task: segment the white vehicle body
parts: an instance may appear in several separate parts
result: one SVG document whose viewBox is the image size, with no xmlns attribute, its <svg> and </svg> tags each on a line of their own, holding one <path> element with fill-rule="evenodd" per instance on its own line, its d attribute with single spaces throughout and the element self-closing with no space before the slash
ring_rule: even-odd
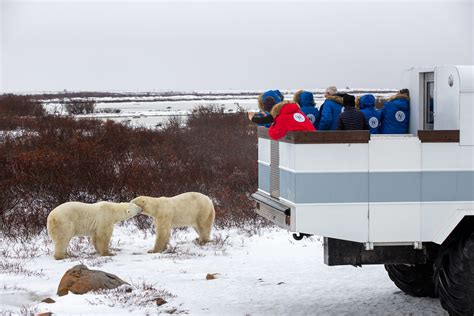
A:
<svg viewBox="0 0 474 316">
<path fill-rule="evenodd" d="M 442 243 L 465 216 L 474 216 L 474 66 L 439 66 L 431 69 L 413 68 L 406 73 L 407 88 L 410 92 L 410 134 L 396 135 L 367 135 L 364 140 L 363 132 L 316 132 L 317 136 L 306 133 L 291 133 L 279 142 L 268 139 L 264 129 L 259 129 L 258 150 L 259 180 L 259 196 L 276 201 L 289 208 L 285 218 L 280 216 L 258 198 L 261 215 L 292 231 L 316 235 L 364 244 L 366 251 L 378 246 L 410 246 L 419 250 L 425 242 Z M 337 138 L 337 133 L 354 133 L 346 142 Z"/>
</svg>

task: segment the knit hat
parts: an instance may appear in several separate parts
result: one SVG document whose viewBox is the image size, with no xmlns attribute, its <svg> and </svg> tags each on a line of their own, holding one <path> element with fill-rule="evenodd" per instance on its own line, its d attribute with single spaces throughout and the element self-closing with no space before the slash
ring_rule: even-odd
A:
<svg viewBox="0 0 474 316">
<path fill-rule="evenodd" d="M 337 92 L 337 87 L 335 86 L 331 86 L 327 88 L 326 89 L 325 91 L 327 95 L 335 95 Z"/>
<path fill-rule="evenodd" d="M 408 96 L 409 96 L 409 90 L 405 88 L 403 90 L 402 88 L 399 92 L 400 94 L 404 94 Z"/>
<path fill-rule="evenodd" d="M 352 95 L 347 94 L 343 96 L 343 103 L 344 107 L 355 107 L 355 97 Z"/>
</svg>

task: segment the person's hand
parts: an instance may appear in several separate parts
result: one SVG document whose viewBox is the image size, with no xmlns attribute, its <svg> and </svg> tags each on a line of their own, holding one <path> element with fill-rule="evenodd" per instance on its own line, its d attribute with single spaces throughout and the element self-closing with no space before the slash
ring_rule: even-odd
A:
<svg viewBox="0 0 474 316">
<path fill-rule="evenodd" d="M 254 118 L 255 112 L 247 112 L 248 118 L 250 120 L 252 120 L 253 116 Z"/>
</svg>

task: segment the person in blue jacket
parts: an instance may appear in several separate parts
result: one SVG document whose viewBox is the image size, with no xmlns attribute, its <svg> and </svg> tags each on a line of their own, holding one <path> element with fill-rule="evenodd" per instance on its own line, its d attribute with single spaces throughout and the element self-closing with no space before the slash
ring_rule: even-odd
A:
<svg viewBox="0 0 474 316">
<path fill-rule="evenodd" d="M 273 121 L 273 117 L 270 114 L 271 110 L 273 106 L 283 101 L 284 97 L 279 90 L 269 90 L 259 95 L 258 100 L 258 105 L 261 112 L 255 114 L 253 113 L 249 113 L 249 119 L 253 122 L 261 126 L 270 127 Z"/>
<path fill-rule="evenodd" d="M 371 94 L 367 94 L 359 97 L 359 106 L 360 110 L 364 115 L 368 126 L 369 126 L 370 130 L 369 130 L 371 134 L 378 134 L 379 132 L 380 120 L 381 112 L 374 107 L 376 102 L 375 97 Z"/>
<path fill-rule="evenodd" d="M 408 133 L 410 114 L 409 107 L 410 98 L 408 89 L 402 89 L 395 95 L 389 98 L 385 103 L 381 113 L 381 118 L 380 133 L 385 134 L 404 134 Z"/>
<path fill-rule="evenodd" d="M 319 113 L 318 109 L 315 106 L 314 98 L 313 93 L 312 93 L 308 91 L 300 90 L 296 92 L 294 96 L 293 101 L 299 105 L 301 110 L 306 116 L 313 125 L 315 128 L 316 126 L 316 121 L 318 117 Z"/>
<path fill-rule="evenodd" d="M 316 128 L 318 131 L 327 130 L 337 130 L 337 120 L 339 116 L 343 110 L 343 97 L 337 95 L 337 89 L 334 85 L 326 89 L 325 95 L 326 99 L 320 108 L 319 113 L 319 117 L 316 122 L 317 124 Z"/>
</svg>

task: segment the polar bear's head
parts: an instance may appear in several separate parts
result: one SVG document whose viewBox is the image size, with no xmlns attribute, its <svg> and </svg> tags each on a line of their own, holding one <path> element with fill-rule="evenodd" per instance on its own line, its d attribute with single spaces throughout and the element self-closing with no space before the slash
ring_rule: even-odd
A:
<svg viewBox="0 0 474 316">
<path fill-rule="evenodd" d="M 151 215 L 159 209 L 159 202 L 161 198 L 155 198 L 147 196 L 138 196 L 131 201 L 129 202 L 135 204 L 139 207 L 143 209 L 143 214 L 152 216 Z"/>
<path fill-rule="evenodd" d="M 139 196 L 130 201 L 130 203 L 134 204 L 143 209 L 145 206 L 148 199 L 148 197 L 144 196 Z"/>
<path fill-rule="evenodd" d="M 126 210 L 127 214 L 129 217 L 133 217 L 141 213 L 143 209 L 139 206 L 134 203 L 128 203 L 128 206 Z"/>
</svg>

